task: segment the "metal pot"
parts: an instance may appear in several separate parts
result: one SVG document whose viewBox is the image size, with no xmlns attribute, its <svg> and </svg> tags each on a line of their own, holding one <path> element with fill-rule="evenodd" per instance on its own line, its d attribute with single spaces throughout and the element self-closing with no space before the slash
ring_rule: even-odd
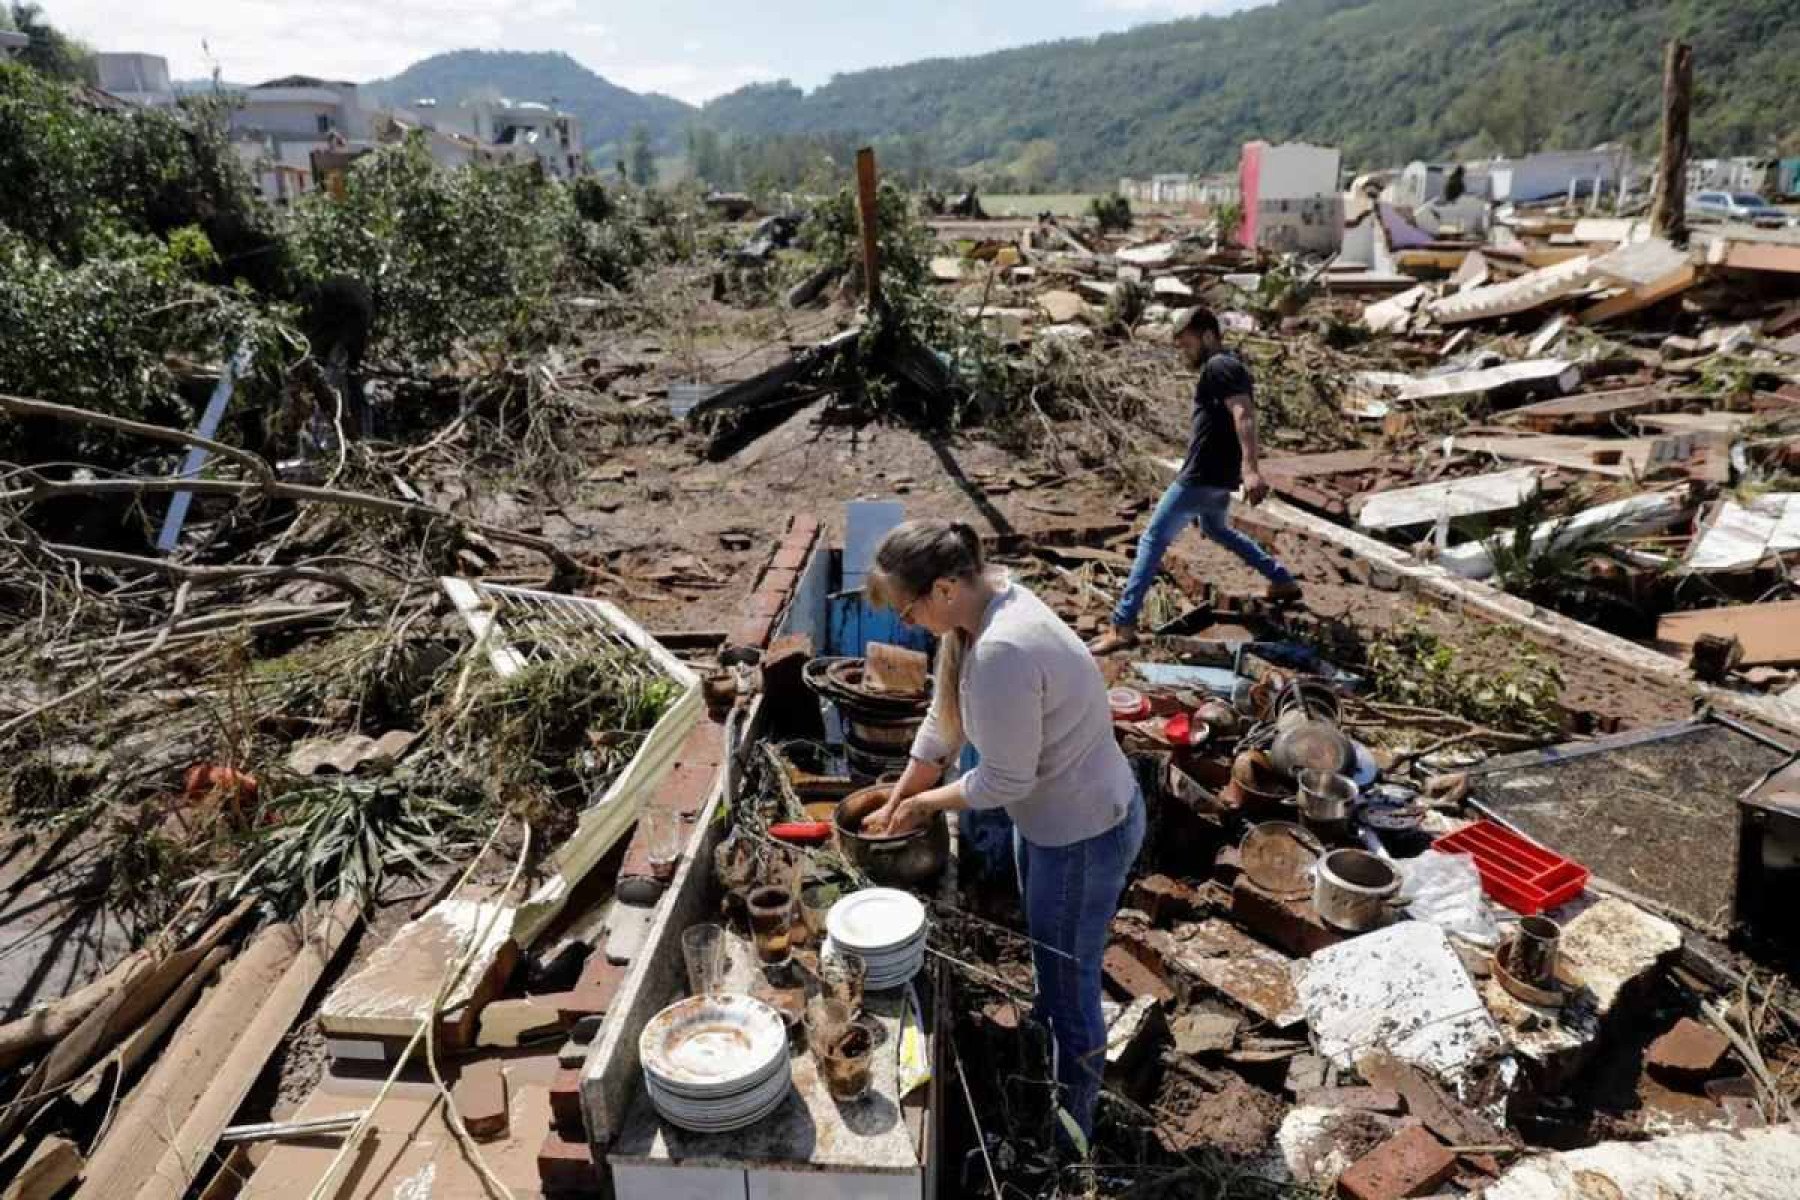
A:
<svg viewBox="0 0 1800 1200">
<path fill-rule="evenodd" d="M 1339 837 L 1348 830 L 1351 809 L 1359 794 L 1354 781 L 1348 777 L 1334 772 L 1303 769 L 1298 774 L 1298 806 L 1302 825 L 1322 837 Z"/>
<path fill-rule="evenodd" d="M 859 833 L 863 820 L 882 806 L 891 794 L 891 784 L 882 784 L 852 793 L 838 804 L 834 819 L 836 847 L 846 860 L 878 883 L 903 886 L 915 885 L 936 877 L 943 869 L 949 857 L 949 827 L 943 813 L 934 814 L 923 827 L 895 836 L 870 836 Z"/>
<path fill-rule="evenodd" d="M 1329 925 L 1350 932 L 1363 932 L 1376 928 L 1385 922 L 1389 903 L 1401 888 L 1401 878 L 1397 869 L 1388 861 L 1362 850 L 1340 849 L 1329 853 L 1319 862 L 1315 873 L 1313 899 L 1320 917 Z"/>
</svg>

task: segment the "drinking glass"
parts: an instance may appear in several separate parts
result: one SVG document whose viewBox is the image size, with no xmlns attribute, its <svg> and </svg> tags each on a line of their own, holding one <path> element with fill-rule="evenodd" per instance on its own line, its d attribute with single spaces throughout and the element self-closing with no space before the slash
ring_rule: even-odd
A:
<svg viewBox="0 0 1800 1200">
<path fill-rule="evenodd" d="M 645 838 L 646 850 L 653 878 L 665 883 L 672 879 L 681 854 L 679 823 L 677 816 L 670 812 L 650 811 L 640 818 Z"/>
<path fill-rule="evenodd" d="M 747 898 L 754 940 L 759 959 L 766 965 L 785 964 L 790 958 L 793 896 L 788 887 L 766 886 L 753 890 Z"/>
<path fill-rule="evenodd" d="M 714 994 L 723 990 L 729 963 L 729 944 L 724 930 L 720 925 L 707 923 L 693 926 L 682 933 L 682 946 L 691 994 L 698 996 Z"/>
</svg>

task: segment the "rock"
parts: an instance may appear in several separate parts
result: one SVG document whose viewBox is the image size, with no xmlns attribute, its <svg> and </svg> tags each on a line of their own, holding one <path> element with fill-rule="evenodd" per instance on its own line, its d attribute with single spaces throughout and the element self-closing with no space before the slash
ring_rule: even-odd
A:
<svg viewBox="0 0 1800 1200">
<path fill-rule="evenodd" d="M 1191 1056 L 1223 1052 L 1233 1049 L 1243 1020 L 1234 1013 L 1196 1008 L 1184 1013 L 1172 1023 L 1171 1030 L 1175 1046 L 1181 1053 Z"/>
<path fill-rule="evenodd" d="M 1036 299 L 1037 306 L 1055 323 L 1070 323 L 1089 311 L 1088 303 L 1076 293 L 1065 290 L 1049 290 L 1039 295 Z"/>
<path fill-rule="evenodd" d="M 1791 1124 L 1744 1131 L 1691 1133 L 1635 1142 L 1609 1142 L 1579 1150 L 1541 1156 L 1518 1163 L 1486 1191 L 1483 1200 L 1635 1200 L 1638 1196 L 1677 1200 L 1790 1200 L 1800 1173 L 1800 1130 Z"/>
<path fill-rule="evenodd" d="M 655 908 L 620 902 L 612 906 L 604 946 L 604 956 L 610 963 L 629 964 L 641 949 L 654 918 Z"/>
</svg>

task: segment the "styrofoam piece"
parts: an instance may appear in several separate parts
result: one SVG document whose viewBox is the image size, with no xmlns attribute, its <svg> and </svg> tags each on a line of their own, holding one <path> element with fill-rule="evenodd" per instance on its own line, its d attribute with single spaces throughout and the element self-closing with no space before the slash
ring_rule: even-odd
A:
<svg viewBox="0 0 1800 1200">
<path fill-rule="evenodd" d="M 1521 505 L 1539 489 L 1539 470 L 1534 467 L 1524 467 L 1489 474 L 1385 491 L 1369 497 L 1358 514 L 1357 523 L 1364 528 L 1380 530 L 1433 523 L 1441 517 L 1459 518 L 1476 515 L 1511 511 Z"/>
<path fill-rule="evenodd" d="M 1353 1069 L 1360 1054 L 1379 1049 L 1432 1073 L 1459 1091 L 1475 1068 L 1507 1054 L 1507 1044 L 1462 963 L 1441 928 L 1425 922 L 1405 921 L 1316 952 L 1296 975 L 1297 990 L 1319 1052 L 1343 1069 Z"/>
<path fill-rule="evenodd" d="M 1711 521 L 1695 538 L 1683 563 L 1683 570 L 1691 574 L 1753 567 L 1768 556 L 1800 550 L 1800 493 L 1773 493 L 1757 497 L 1746 506 L 1728 498 L 1722 503 Z"/>
</svg>

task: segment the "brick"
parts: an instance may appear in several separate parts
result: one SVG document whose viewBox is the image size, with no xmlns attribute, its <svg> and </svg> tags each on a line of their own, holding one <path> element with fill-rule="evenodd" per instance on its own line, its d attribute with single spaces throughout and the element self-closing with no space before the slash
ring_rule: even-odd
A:
<svg viewBox="0 0 1800 1200">
<path fill-rule="evenodd" d="M 585 1124 L 581 1109 L 580 1098 L 581 1071 L 579 1067 L 559 1067 L 550 1088 L 550 1102 L 552 1121 L 555 1130 L 566 1136 L 580 1139 L 585 1147 Z"/>
<path fill-rule="evenodd" d="M 788 533 L 790 537 L 798 535 L 805 536 L 809 538 L 816 538 L 821 529 L 820 521 L 814 516 L 807 514 L 796 514 L 790 518 Z"/>
<path fill-rule="evenodd" d="M 1405 1129 L 1354 1163 L 1343 1173 L 1338 1182 L 1340 1194 L 1348 1200 L 1395 1200 L 1427 1194 L 1450 1177 L 1456 1166 L 1456 1157 L 1423 1126 L 1415 1125 Z"/>
<path fill-rule="evenodd" d="M 470 1135 L 478 1141 L 488 1141 L 504 1136 L 508 1131 L 509 1118 L 507 1085 L 501 1062 L 493 1057 L 468 1062 L 462 1069 L 451 1094 L 457 1111 Z"/>
<path fill-rule="evenodd" d="M 796 569 L 772 569 L 765 573 L 758 587 L 758 592 L 778 594 L 784 604 L 791 598 L 797 586 L 799 577 Z"/>
<path fill-rule="evenodd" d="M 1690 1018 L 1685 1018 L 1653 1042 L 1647 1053 L 1646 1064 L 1651 1073 L 1670 1082 L 1701 1082 L 1716 1073 L 1729 1048 L 1729 1041 L 1715 1030 Z"/>
<path fill-rule="evenodd" d="M 550 994 L 538 999 L 555 1005 L 561 1017 L 572 1026 L 587 1016 L 602 1016 L 608 1011 L 629 966 L 608 962 L 604 953 L 598 952 L 591 954 L 575 987 L 566 992 Z"/>
<path fill-rule="evenodd" d="M 772 627 L 772 620 L 766 616 L 748 616 L 735 624 L 728 639 L 728 643 L 731 647 L 762 648 L 766 646 L 770 638 Z"/>
<path fill-rule="evenodd" d="M 537 1160 L 541 1189 L 546 1193 L 596 1194 L 601 1186 L 600 1175 L 585 1137 L 569 1139 L 553 1128 L 540 1147 Z"/>
<path fill-rule="evenodd" d="M 1301 1106 L 1331 1108 L 1344 1108 L 1393 1115 L 1404 1113 L 1405 1101 L 1397 1090 L 1362 1086 L 1341 1087 L 1325 1087 L 1303 1090 L 1296 1096 L 1296 1104 Z"/>
<path fill-rule="evenodd" d="M 1322 921 L 1309 898 L 1285 899 L 1273 896 L 1240 875 L 1232 887 L 1231 915 L 1242 926 L 1260 939 L 1296 957 L 1306 957 L 1346 939 L 1346 935 L 1329 927 Z"/>
<path fill-rule="evenodd" d="M 766 619 L 771 625 L 787 604 L 786 592 L 773 592 L 757 591 L 749 600 L 747 611 L 750 617 Z M 768 634 L 766 630 L 758 645 L 767 645 Z"/>
<path fill-rule="evenodd" d="M 1141 878 L 1133 884 L 1128 892 L 1126 906 L 1144 912 L 1154 924 L 1161 925 L 1168 921 L 1193 917 L 1203 906 L 1199 893 L 1192 888 L 1166 875 L 1156 874 Z"/>
<path fill-rule="evenodd" d="M 793 572 L 797 574 L 803 570 L 811 550 L 812 542 L 809 538 L 799 542 L 789 541 L 778 548 L 769 565 L 770 572 L 783 571 Z"/>
<path fill-rule="evenodd" d="M 1175 999 L 1175 994 L 1167 982 L 1137 957 L 1127 945 L 1115 942 L 1106 949 L 1103 959 L 1103 972 L 1107 980 L 1127 999 L 1149 996 L 1159 1003 L 1166 1003 Z"/>
</svg>

